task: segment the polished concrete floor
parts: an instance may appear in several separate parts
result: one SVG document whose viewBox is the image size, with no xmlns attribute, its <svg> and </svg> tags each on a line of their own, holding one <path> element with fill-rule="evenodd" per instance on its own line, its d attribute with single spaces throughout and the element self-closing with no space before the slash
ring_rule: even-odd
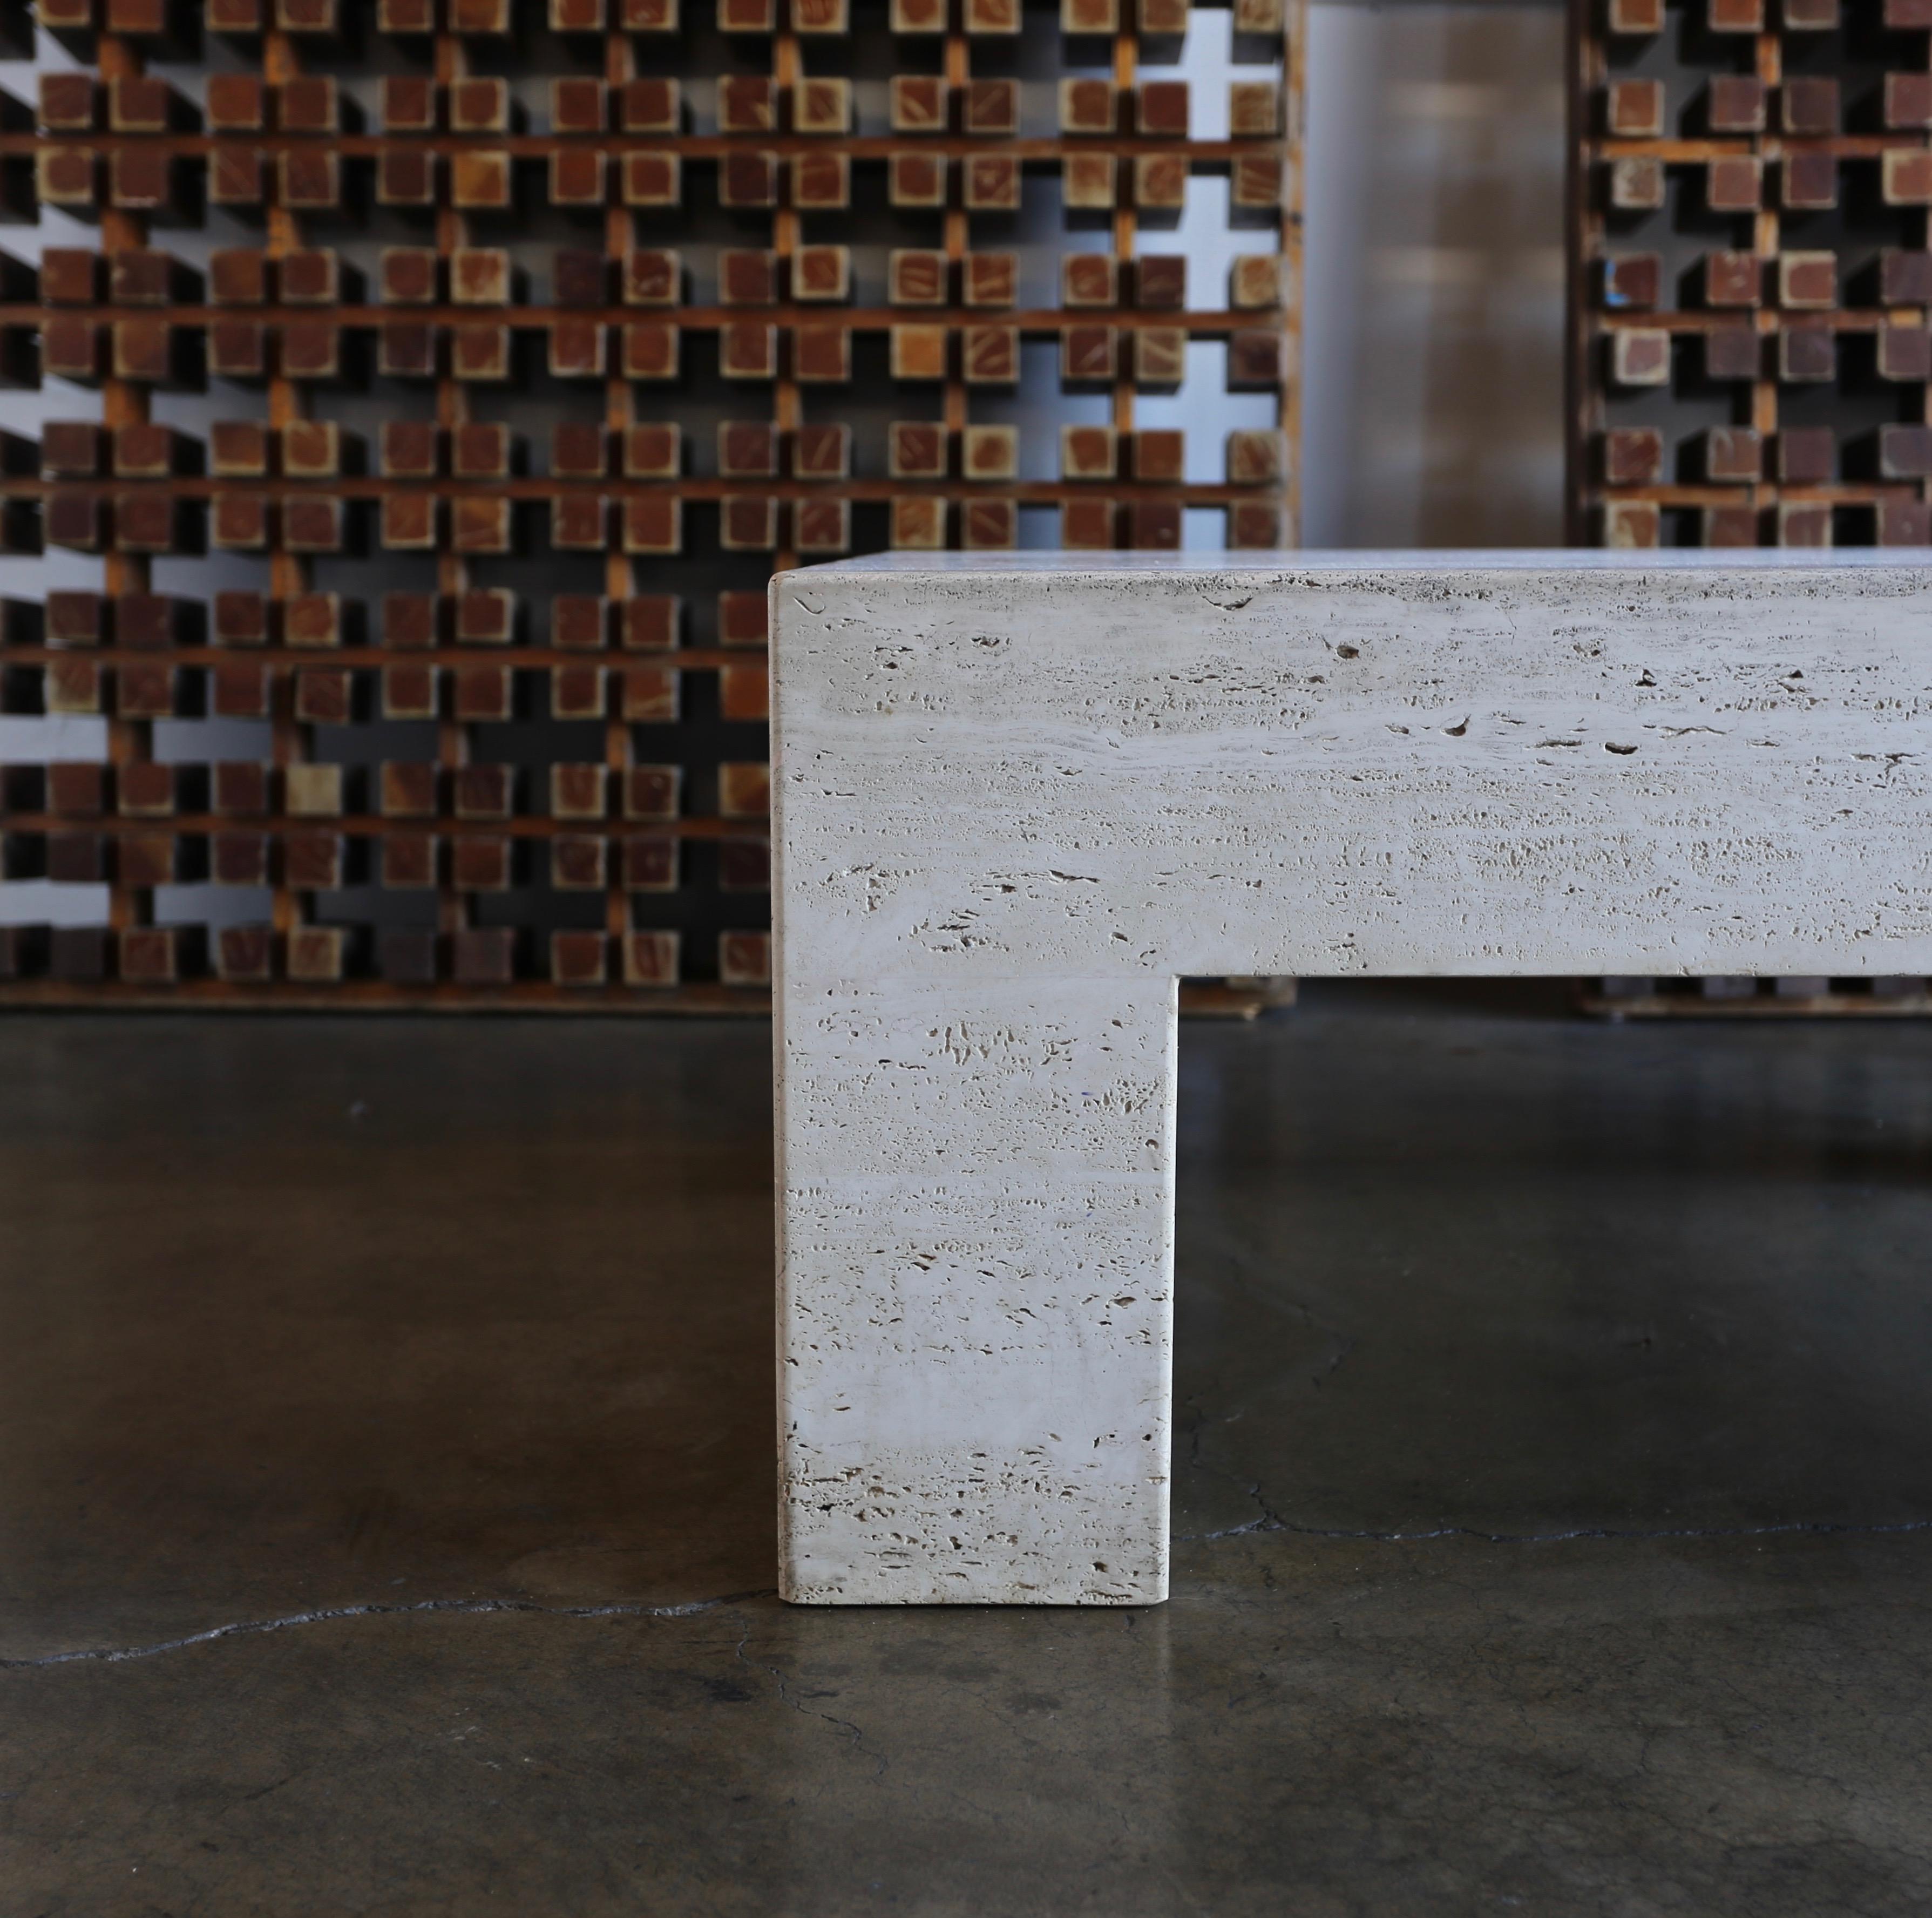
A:
<svg viewBox="0 0 1932 1918">
<path fill-rule="evenodd" d="M 788 1610 L 772 1598 L 767 1030 L 757 1025 L 17 1016 L 0 1031 L 0 1918 L 604 1914 L 1924 1914 L 1932 1889 L 1932 1031 L 1915 1025 L 1591 1026 L 1538 988 L 1312 987 L 1300 1010 L 1248 1029 L 1190 1026 L 1184 1040 L 1175 1596 L 1135 1611 Z"/>
</svg>

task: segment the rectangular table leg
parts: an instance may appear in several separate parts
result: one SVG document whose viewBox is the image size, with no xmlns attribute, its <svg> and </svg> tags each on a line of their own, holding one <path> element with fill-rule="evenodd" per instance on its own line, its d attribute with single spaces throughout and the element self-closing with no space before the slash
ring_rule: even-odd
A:
<svg viewBox="0 0 1932 1918">
<path fill-rule="evenodd" d="M 1099 980 L 1006 980 L 855 984 L 784 979 L 780 986 L 779 1187 L 782 1591 L 789 1600 L 819 1603 L 1150 1603 L 1167 1595 L 1177 982 L 1128 977 Z"/>
</svg>

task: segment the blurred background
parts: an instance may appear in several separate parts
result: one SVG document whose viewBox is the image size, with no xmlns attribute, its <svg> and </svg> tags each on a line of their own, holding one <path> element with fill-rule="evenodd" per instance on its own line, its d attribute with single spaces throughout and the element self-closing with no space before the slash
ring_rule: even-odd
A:
<svg viewBox="0 0 1932 1918">
<path fill-rule="evenodd" d="M 1562 523 L 1563 200 L 1565 164 L 1563 8 L 1558 5 L 1357 4 L 1357 0 L 1318 0 L 1310 10 L 1307 71 L 1303 482 L 1304 544 L 1314 547 L 1529 546 L 1561 544 Z"/>
</svg>

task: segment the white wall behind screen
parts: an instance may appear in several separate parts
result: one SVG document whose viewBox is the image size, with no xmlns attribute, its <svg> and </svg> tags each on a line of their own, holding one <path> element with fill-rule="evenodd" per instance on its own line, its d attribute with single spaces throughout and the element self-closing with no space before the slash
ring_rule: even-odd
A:
<svg viewBox="0 0 1932 1918">
<path fill-rule="evenodd" d="M 1311 8 L 1307 65 L 1303 543 L 1314 547 L 1514 546 L 1560 544 L 1562 521 L 1563 197 L 1565 166 L 1563 11 L 1559 5 L 1318 0 Z"/>
</svg>

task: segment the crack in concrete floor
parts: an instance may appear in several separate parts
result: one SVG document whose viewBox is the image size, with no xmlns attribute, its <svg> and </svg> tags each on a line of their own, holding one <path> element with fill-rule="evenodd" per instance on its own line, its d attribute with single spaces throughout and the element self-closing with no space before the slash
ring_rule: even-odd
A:
<svg viewBox="0 0 1932 1918">
<path fill-rule="evenodd" d="M 736 1642 L 734 1658 L 748 1670 L 764 1673 L 772 1680 L 779 1702 L 803 1715 L 818 1718 L 849 1736 L 854 1748 L 877 1760 L 878 1775 L 884 1775 L 890 1762 L 884 1754 L 866 1746 L 864 1730 L 852 1721 L 814 1709 L 794 1696 L 780 1667 L 747 1657 L 746 1648 L 752 1634 L 749 1629 Z"/>
<path fill-rule="evenodd" d="M 188 1634 L 142 1645 L 80 1649 L 32 1657 L 0 1658 L 0 1671 L 35 1670 L 70 1664 L 116 1664 L 145 1659 L 236 1637 L 250 1637 L 362 1618 L 427 1614 L 478 1616 L 512 1613 L 583 1621 L 619 1617 L 683 1619 L 776 1596 L 776 1588 L 762 1588 L 668 1605 L 618 1602 L 562 1607 L 518 1599 L 433 1599 L 399 1602 L 372 1602 L 318 1609 L 266 1619 L 230 1622 Z M 1494 1532 L 1466 1526 L 1445 1526 L 1410 1532 L 1358 1530 L 1304 1525 L 1270 1513 L 1240 1525 L 1204 1532 L 1173 1534 L 1176 1546 L 1276 1533 L 1344 1542 L 1409 1544 L 1456 1538 L 1498 1546 L 1526 1546 L 1586 1541 L 1631 1542 L 1756 1538 L 1803 1535 L 1889 1536 L 1932 1532 L 1932 1520 L 1864 1523 L 1793 1521 L 1755 1526 L 1643 1529 L 1590 1527 L 1522 1534 Z M 749 1634 L 738 1641 L 739 1661 L 772 1677 L 782 1702 L 848 1731 L 862 1745 L 863 1733 L 850 1721 L 814 1710 L 791 1697 L 781 1670 L 744 1656 Z"/>
<path fill-rule="evenodd" d="M 27 1658 L 0 1658 L 0 1670 L 27 1670 L 74 1664 L 113 1664 L 143 1659 L 235 1637 L 263 1635 L 309 1625 L 329 1623 L 365 1617 L 385 1617 L 422 1613 L 484 1615 L 495 1613 L 536 1614 L 574 1619 L 596 1619 L 614 1617 L 688 1618 L 733 1604 L 776 1595 L 773 1587 L 668 1605 L 622 1602 L 558 1607 L 518 1599 L 442 1599 L 368 1603 L 314 1610 L 268 1619 L 231 1622 L 172 1639 L 133 1646 L 87 1648 Z"/>
</svg>

